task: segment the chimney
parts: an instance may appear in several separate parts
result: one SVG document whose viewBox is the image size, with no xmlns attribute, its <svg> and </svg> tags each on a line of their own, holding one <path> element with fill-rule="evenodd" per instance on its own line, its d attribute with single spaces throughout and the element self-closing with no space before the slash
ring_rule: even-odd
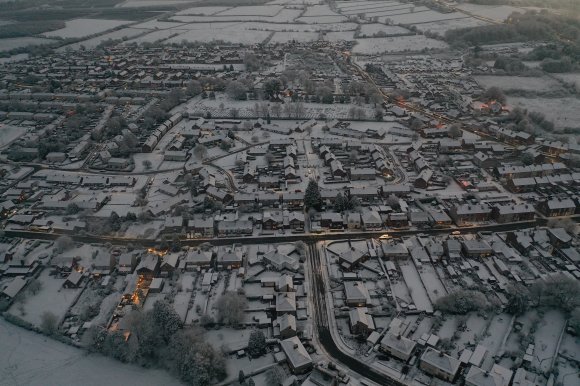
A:
<svg viewBox="0 0 580 386">
<path fill-rule="evenodd" d="M 439 353 L 439 357 L 443 357 L 444 355 L 443 351 L 440 351 Z"/>
<path fill-rule="evenodd" d="M 294 343 L 293 347 L 294 349 L 298 349 L 298 344 L 296 343 Z"/>
</svg>

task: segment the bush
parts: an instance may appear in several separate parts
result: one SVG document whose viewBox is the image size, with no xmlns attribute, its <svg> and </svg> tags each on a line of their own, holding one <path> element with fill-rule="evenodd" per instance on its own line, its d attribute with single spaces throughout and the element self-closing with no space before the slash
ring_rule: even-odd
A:
<svg viewBox="0 0 580 386">
<path fill-rule="evenodd" d="M 265 354 L 267 346 L 266 343 L 266 339 L 264 333 L 260 330 L 253 330 L 250 335 L 248 345 L 248 354 L 253 357 L 259 357 Z"/>
<path fill-rule="evenodd" d="M 466 290 L 460 290 L 449 294 L 437 300 L 435 307 L 442 312 L 452 314 L 465 314 L 472 311 L 486 310 L 490 304 L 484 294 L 478 291 Z"/>
<path fill-rule="evenodd" d="M 58 319 L 56 315 L 54 313 L 47 311 L 48 312 L 44 312 L 41 316 L 41 324 L 40 326 L 42 331 L 47 335 L 53 335 L 57 332 L 58 326 Z"/>
</svg>

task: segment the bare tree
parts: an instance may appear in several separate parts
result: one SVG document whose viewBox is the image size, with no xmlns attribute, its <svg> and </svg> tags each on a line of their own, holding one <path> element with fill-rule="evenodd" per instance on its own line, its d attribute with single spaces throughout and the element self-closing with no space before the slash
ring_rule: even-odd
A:
<svg viewBox="0 0 580 386">
<path fill-rule="evenodd" d="M 244 312 L 248 304 L 245 296 L 232 292 L 228 292 L 223 295 L 217 300 L 216 305 L 218 316 L 218 321 L 227 325 L 236 326 L 243 322 Z"/>
<path fill-rule="evenodd" d="M 55 242 L 55 250 L 59 253 L 61 253 L 70 249 L 74 246 L 74 242 L 71 237 L 64 235 L 66 236 L 60 236 Z"/>
<path fill-rule="evenodd" d="M 204 145 L 198 144 L 193 150 L 193 155 L 194 153 L 195 157 L 202 160 L 206 158 L 207 156 L 208 151 L 206 147 Z"/>
</svg>

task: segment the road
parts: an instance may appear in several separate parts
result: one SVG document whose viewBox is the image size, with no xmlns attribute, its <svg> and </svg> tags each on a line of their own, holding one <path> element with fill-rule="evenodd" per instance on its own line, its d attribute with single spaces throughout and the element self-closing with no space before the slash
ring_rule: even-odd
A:
<svg viewBox="0 0 580 386">
<path fill-rule="evenodd" d="M 320 252 L 315 243 L 309 243 L 307 249 L 307 257 L 309 272 L 311 292 L 313 301 L 313 317 L 315 329 L 318 333 L 318 341 L 323 347 L 326 352 L 331 356 L 332 360 L 356 373 L 359 378 L 366 378 L 381 385 L 394 386 L 402 386 L 406 384 L 395 379 L 389 378 L 386 374 L 379 372 L 367 364 L 349 355 L 338 347 L 335 340 L 332 336 L 330 322 L 328 315 L 329 310 L 327 302 L 327 290 L 326 285 L 327 281 L 324 274 L 325 269 Z"/>
<path fill-rule="evenodd" d="M 466 227 L 431 229 L 416 229 L 394 230 L 342 232 L 305 233 L 285 235 L 265 235 L 251 236 L 184 239 L 180 240 L 182 246 L 197 246 L 204 243 L 209 243 L 216 246 L 220 245 L 243 244 L 265 244 L 303 241 L 309 243 L 328 240 L 360 239 L 365 238 L 377 238 L 387 233 L 394 238 L 419 234 L 433 235 L 448 234 L 456 230 L 462 233 L 473 233 L 483 231 L 498 232 L 529 228 L 545 224 L 545 220 L 539 218 L 535 220 L 502 224 L 495 224 Z M 54 240 L 65 234 L 71 236 L 76 242 L 91 243 L 110 243 L 116 245 L 126 245 L 131 244 L 146 247 L 153 247 L 159 244 L 159 240 L 89 235 L 80 235 L 76 233 L 55 233 L 5 229 L 3 234 L 8 237 L 18 237 L 31 239 Z"/>
</svg>

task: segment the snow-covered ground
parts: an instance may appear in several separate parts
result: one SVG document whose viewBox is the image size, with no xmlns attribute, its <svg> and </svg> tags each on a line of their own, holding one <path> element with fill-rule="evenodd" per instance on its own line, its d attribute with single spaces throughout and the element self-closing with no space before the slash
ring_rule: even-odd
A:
<svg viewBox="0 0 580 386">
<path fill-rule="evenodd" d="M 0 125 L 0 148 L 1 148 L 9 144 L 13 141 L 25 134 L 29 130 L 25 127 L 16 126 L 8 125 Z"/>
<path fill-rule="evenodd" d="M 420 35 L 413 35 L 411 36 L 406 36 L 379 38 L 356 39 L 357 44 L 353 49 L 353 53 L 358 54 L 365 54 L 370 55 L 384 53 L 404 52 L 409 51 L 413 52 L 425 49 L 443 49 L 449 47 L 446 43 Z"/>
<path fill-rule="evenodd" d="M 66 26 L 61 29 L 44 33 L 44 36 L 49 37 L 72 38 L 79 38 L 89 36 L 94 34 L 101 33 L 114 28 L 131 23 L 131 21 L 98 19 L 74 19 L 65 22 Z"/>
<path fill-rule="evenodd" d="M 162 370 L 155 370 L 129 365 L 98 355 L 88 355 L 83 351 L 48 338 L 42 335 L 31 332 L 12 325 L 0 318 L 0 385 L 56 386 L 75 385 L 93 386 L 110 385 L 169 385 L 180 385 L 181 383 Z"/>
<path fill-rule="evenodd" d="M 0 51 L 9 51 L 18 48 L 29 46 L 34 46 L 48 44 L 57 42 L 53 39 L 49 39 L 34 37 L 19 37 L 17 38 L 10 38 L 0 39 Z"/>
<path fill-rule="evenodd" d="M 498 87 L 505 91 L 514 90 L 545 92 L 561 90 L 562 88 L 561 84 L 556 80 L 547 76 L 537 77 L 505 76 L 481 75 L 473 77 L 483 88 Z"/>
<path fill-rule="evenodd" d="M 61 287 L 66 280 L 49 276 L 50 270 L 45 268 L 38 278 L 42 285 L 41 290 L 36 295 L 28 294 L 21 303 L 14 303 L 11 307 L 8 312 L 25 320 L 39 327 L 42 319 L 43 312 L 51 312 L 59 318 L 63 317 L 66 312 L 75 300 L 81 289 L 66 289 Z"/>
<path fill-rule="evenodd" d="M 539 112 L 544 114 L 546 118 L 554 123 L 557 130 L 570 127 L 578 127 L 578 123 L 580 120 L 580 100 L 574 97 L 554 98 L 535 98 L 513 97 L 508 97 L 508 105 L 511 107 L 521 107 L 530 111 Z"/>
</svg>

